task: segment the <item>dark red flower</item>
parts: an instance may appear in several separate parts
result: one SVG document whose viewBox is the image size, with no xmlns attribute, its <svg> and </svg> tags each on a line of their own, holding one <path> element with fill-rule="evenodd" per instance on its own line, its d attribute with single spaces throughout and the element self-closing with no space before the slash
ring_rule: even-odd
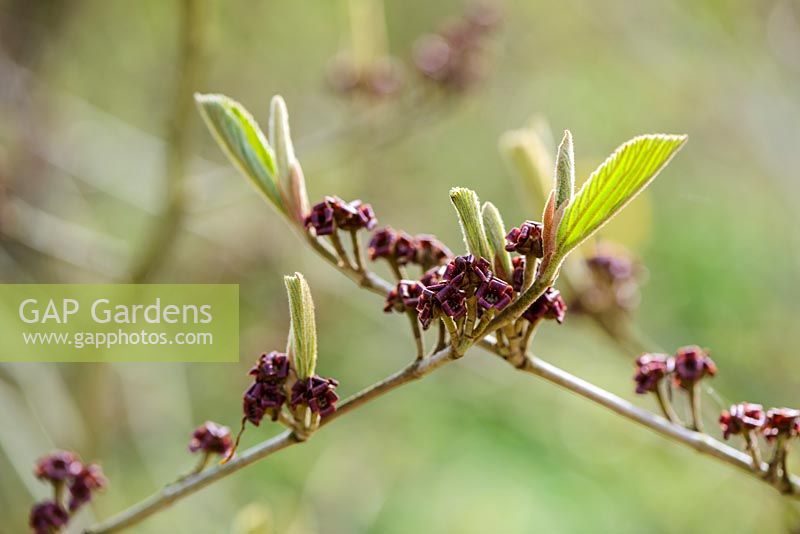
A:
<svg viewBox="0 0 800 534">
<path fill-rule="evenodd" d="M 249 375 L 254 376 L 256 381 L 273 385 L 283 385 L 289 376 L 290 364 L 288 356 L 284 353 L 273 351 L 267 354 L 262 354 L 254 367 L 249 371 Z"/>
<path fill-rule="evenodd" d="M 387 295 L 384 306 L 383 310 L 385 313 L 389 313 L 393 311 L 400 312 L 404 311 L 405 307 L 404 306 L 403 301 L 398 292 L 397 288 L 393 288 Z"/>
<path fill-rule="evenodd" d="M 416 311 L 419 299 L 423 291 L 424 287 L 420 282 L 409 280 L 401 280 L 393 290 L 387 296 L 384 312 L 396 311 L 401 312 L 410 309 Z"/>
<path fill-rule="evenodd" d="M 421 284 L 426 287 L 437 284 L 443 281 L 444 273 L 446 269 L 446 266 L 438 266 L 430 269 L 426 271 L 420 279 Z"/>
<path fill-rule="evenodd" d="M 771 441 L 782 435 L 789 438 L 797 436 L 800 431 L 800 410 L 785 408 L 772 408 L 766 412 L 766 420 L 762 428 L 763 434 L 767 440 Z"/>
<path fill-rule="evenodd" d="M 69 515 L 66 510 L 54 501 L 45 501 L 36 504 L 32 507 L 29 518 L 29 525 L 36 534 L 52 534 L 59 531 L 62 527 L 66 526 L 69 520 Z"/>
<path fill-rule="evenodd" d="M 364 204 L 360 200 L 356 200 L 348 204 L 337 197 L 327 197 L 332 200 L 332 205 L 334 212 L 334 217 L 337 227 L 343 230 L 349 231 L 363 229 L 372 230 L 377 223 L 374 212 L 370 204 Z"/>
<path fill-rule="evenodd" d="M 282 407 L 286 400 L 286 395 L 284 392 L 283 385 L 273 385 L 257 381 L 252 383 L 243 395 L 243 409 L 245 418 L 257 427 L 265 415 L 269 415 L 272 421 L 276 421 Z"/>
<path fill-rule="evenodd" d="M 291 405 L 293 409 L 301 405 L 308 406 L 312 412 L 317 413 L 324 417 L 335 411 L 337 402 L 339 398 L 334 389 L 340 384 L 335 379 L 319 377 L 317 374 L 304 380 L 299 380 L 292 386 Z"/>
<path fill-rule="evenodd" d="M 497 310 L 502 310 L 513 300 L 514 292 L 512 286 L 497 277 L 492 277 L 491 279 L 481 284 L 476 293 L 477 303 L 480 310 L 487 310 L 493 308 Z"/>
<path fill-rule="evenodd" d="M 416 244 L 414 238 L 405 232 L 399 231 L 394 244 L 393 256 L 396 262 L 400 265 L 404 265 L 414 261 L 416 257 Z"/>
<path fill-rule="evenodd" d="M 452 257 L 452 252 L 441 242 L 434 235 L 421 234 L 414 237 L 416 254 L 415 263 L 420 264 L 424 270 L 445 263 Z"/>
<path fill-rule="evenodd" d="M 438 317 L 441 310 L 438 302 L 435 298 L 435 293 L 427 288 L 423 292 L 418 301 L 417 311 L 417 315 L 423 329 L 427 330 L 430 326 L 433 320 Z"/>
<path fill-rule="evenodd" d="M 604 280 L 608 283 L 615 283 L 629 280 L 635 276 L 635 265 L 631 258 L 623 256 L 620 254 L 613 255 L 600 253 L 586 259 L 586 264 L 590 269 L 594 275 Z"/>
<path fill-rule="evenodd" d="M 685 389 L 690 389 L 697 382 L 706 376 L 715 376 L 717 368 L 715 364 L 709 356 L 707 351 L 695 345 L 680 348 L 676 351 L 675 360 L 675 376 L 674 380 L 676 385 Z"/>
<path fill-rule="evenodd" d="M 69 503 L 69 510 L 72 512 L 76 511 L 79 507 L 91 500 L 92 492 L 105 488 L 107 482 L 100 467 L 95 464 L 91 464 L 84 467 L 82 471 L 69 482 L 67 486 L 70 494 Z"/>
<path fill-rule="evenodd" d="M 444 314 L 455 319 L 461 317 L 466 314 L 466 293 L 453 284 L 446 282 L 442 282 L 429 286 L 423 289 L 422 295 L 419 297 L 417 309 L 420 322 L 424 330 L 430 327 L 432 320 Z"/>
<path fill-rule="evenodd" d="M 520 292 L 522 288 L 524 282 L 524 278 L 525 264 L 526 260 L 525 256 L 516 256 L 512 258 L 513 273 L 512 271 L 512 286 L 515 291 Z"/>
<path fill-rule="evenodd" d="M 507 245 L 505 247 L 507 251 L 514 252 L 527 256 L 531 255 L 537 257 L 543 257 L 543 243 L 542 239 L 543 225 L 540 223 L 532 221 L 526 221 L 519 227 L 512 228 L 506 236 Z"/>
<path fill-rule="evenodd" d="M 229 428 L 215 423 L 211 421 L 207 421 L 202 425 L 196 428 L 193 433 L 189 446 L 190 452 L 202 451 L 206 453 L 213 454 L 227 455 L 233 445 L 231 434 Z"/>
<path fill-rule="evenodd" d="M 304 222 L 306 228 L 313 227 L 317 236 L 330 235 L 338 228 L 348 231 L 363 229 L 371 230 L 377 223 L 373 210 L 369 204 L 363 204 L 359 199 L 349 203 L 336 196 L 326 196 L 324 200 L 312 207 Z"/>
<path fill-rule="evenodd" d="M 492 7 L 476 7 L 471 9 L 463 16 L 448 22 L 439 32 L 422 36 L 414 45 L 414 64 L 420 73 L 443 88 L 452 91 L 465 91 L 485 76 L 483 52 L 487 37 L 499 22 L 500 17 Z"/>
<path fill-rule="evenodd" d="M 387 226 L 374 232 L 368 246 L 368 253 L 371 260 L 374 261 L 379 258 L 392 258 L 394 253 L 394 245 L 397 238 L 397 232 L 392 228 Z"/>
<path fill-rule="evenodd" d="M 534 322 L 540 319 L 555 319 L 560 325 L 563 321 L 567 310 L 567 306 L 559 291 L 551 287 L 546 290 L 521 316 L 531 322 Z"/>
<path fill-rule="evenodd" d="M 730 409 L 722 412 L 719 421 L 723 434 L 724 439 L 728 439 L 732 435 L 737 435 L 752 430 L 760 428 L 765 424 L 766 420 L 765 412 L 760 404 L 742 403 L 731 405 Z"/>
<path fill-rule="evenodd" d="M 634 379 L 637 385 L 636 390 L 636 394 L 643 394 L 657 391 L 659 382 L 673 370 L 674 366 L 674 359 L 664 354 L 647 353 L 640 356 L 636 361 L 637 371 Z"/>
<path fill-rule="evenodd" d="M 441 307 L 442 312 L 446 315 L 455 319 L 460 317 L 466 314 L 466 293 L 455 285 L 448 282 L 443 282 L 430 286 L 424 289 L 423 294 L 430 292 Z"/>
<path fill-rule="evenodd" d="M 483 258 L 475 258 L 472 254 L 454 257 L 448 264 L 443 275 L 443 281 L 460 289 L 477 288 L 479 284 L 487 282 L 492 278 L 492 274 L 489 261 Z"/>
<path fill-rule="evenodd" d="M 326 199 L 312 207 L 308 215 L 305 216 L 304 224 L 306 228 L 313 228 L 317 236 L 331 235 L 335 230 L 334 209 Z"/>
<path fill-rule="evenodd" d="M 75 454 L 67 451 L 56 451 L 42 458 L 37 461 L 34 473 L 37 478 L 54 482 L 61 482 L 77 475 L 83 469 L 83 465 Z"/>
</svg>

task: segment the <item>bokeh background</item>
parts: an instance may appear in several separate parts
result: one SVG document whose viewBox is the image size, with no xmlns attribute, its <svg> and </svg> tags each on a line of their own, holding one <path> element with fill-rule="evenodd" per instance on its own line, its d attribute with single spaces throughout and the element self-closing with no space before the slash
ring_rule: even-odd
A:
<svg viewBox="0 0 800 534">
<path fill-rule="evenodd" d="M 380 10 L 365 1 L 197 1 L 1 0 L 0 5 L 0 276 L 3 282 L 90 282 L 135 280 L 239 283 L 242 297 L 241 363 L 223 364 L 2 364 L 0 372 L 0 533 L 24 532 L 29 506 L 48 491 L 30 474 L 34 459 L 57 446 L 101 462 L 112 486 L 73 525 L 76 529 L 141 499 L 195 464 L 185 449 L 193 427 L 209 418 L 237 427 L 246 372 L 258 353 L 284 346 L 288 321 L 281 274 L 305 272 L 317 302 L 322 374 L 337 377 L 347 395 L 404 365 L 414 352 L 404 317 L 382 314 L 380 302 L 319 261 L 227 163 L 192 108 L 191 91 L 222 92 L 242 102 L 265 124 L 271 94 L 285 95 L 312 202 L 328 193 L 372 202 L 381 222 L 413 233 L 434 232 L 456 251 L 462 248 L 447 190 L 465 185 L 499 206 L 508 224 L 539 217 L 535 199 L 526 198 L 498 152 L 498 137 L 541 113 L 557 132 L 569 127 L 575 136 L 578 173 L 582 180 L 617 144 L 641 132 L 689 133 L 690 143 L 622 221 L 604 233 L 638 253 L 650 272 L 636 320 L 656 348 L 695 343 L 710 347 L 721 371 L 713 382 L 721 400 L 707 399 L 709 426 L 720 403 L 748 400 L 779 406 L 798 406 L 800 315 L 798 210 L 800 154 L 800 7 L 792 0 L 754 2 L 591 0 L 498 3 L 504 19 L 486 44 L 486 75 L 466 91 L 439 92 L 424 107 L 408 96 L 424 85 L 410 62 L 414 41 L 468 8 L 461 1 L 385 0 L 386 51 L 405 67 L 403 92 L 379 98 L 333 91 L 326 81 L 332 58 L 355 42 L 369 53 L 383 53 Z M 343 418 L 303 446 L 292 448 L 198 493 L 133 529 L 140 533 L 560 532 L 787 532 L 800 527 L 798 510 L 766 486 L 530 376 L 519 375 L 477 350 L 459 362 Z M 632 400 L 632 355 L 588 321 L 574 315 L 561 326 L 547 324 L 534 346 L 539 356 Z M 244 434 L 245 447 L 279 430 L 267 424 Z M 185 196 L 172 194 L 175 177 L 185 176 Z M 637 397 L 636 402 L 655 410 L 653 399 Z"/>
</svg>

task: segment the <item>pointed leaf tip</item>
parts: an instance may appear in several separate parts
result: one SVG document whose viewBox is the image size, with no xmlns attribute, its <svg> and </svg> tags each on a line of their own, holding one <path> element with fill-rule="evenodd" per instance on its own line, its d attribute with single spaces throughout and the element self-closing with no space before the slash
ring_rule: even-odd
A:
<svg viewBox="0 0 800 534">
<path fill-rule="evenodd" d="M 289 351 L 294 359 L 295 369 L 299 379 L 304 379 L 314 375 L 317 358 L 317 338 L 314 305 L 309 286 L 301 273 L 283 276 L 289 301 L 290 321 L 290 332 Z"/>
<path fill-rule="evenodd" d="M 592 174 L 568 206 L 558 227 L 557 241 L 560 255 L 564 256 L 597 231 L 620 211 L 648 185 L 669 162 L 689 138 L 685 135 L 650 134 L 636 137 L 628 141 L 616 149 Z"/>
<path fill-rule="evenodd" d="M 574 156 L 574 151 L 572 134 L 569 130 L 565 130 L 564 135 L 558 149 L 555 172 L 556 186 L 556 209 L 560 208 L 562 205 L 571 201 L 574 195 L 575 179 Z"/>
<path fill-rule="evenodd" d="M 493 258 L 481 215 L 479 199 L 476 193 L 468 188 L 456 187 L 450 190 L 450 199 L 457 212 L 465 244 L 469 252 L 477 257 L 483 257 L 492 262 Z"/>
</svg>

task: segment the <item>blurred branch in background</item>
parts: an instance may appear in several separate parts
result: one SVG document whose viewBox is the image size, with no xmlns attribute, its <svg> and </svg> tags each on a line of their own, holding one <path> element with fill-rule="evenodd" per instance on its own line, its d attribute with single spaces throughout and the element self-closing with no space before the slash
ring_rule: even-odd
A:
<svg viewBox="0 0 800 534">
<path fill-rule="evenodd" d="M 204 11 L 208 7 L 203 0 L 181 0 L 178 33 L 178 60 L 176 66 L 176 78 L 172 104 L 168 107 L 173 113 L 169 120 L 166 139 L 165 170 L 166 203 L 163 211 L 153 223 L 141 255 L 131 272 L 131 281 L 135 283 L 145 282 L 153 276 L 167 257 L 179 232 L 186 202 L 186 177 L 191 145 L 191 120 L 194 116 L 193 92 L 201 85 L 204 69 L 204 57 L 203 44 L 206 24 Z"/>
</svg>

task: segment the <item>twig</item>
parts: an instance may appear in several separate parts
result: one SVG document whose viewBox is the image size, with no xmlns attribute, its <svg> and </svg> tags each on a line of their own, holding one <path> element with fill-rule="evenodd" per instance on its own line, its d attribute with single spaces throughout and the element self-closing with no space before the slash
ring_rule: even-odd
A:
<svg viewBox="0 0 800 534">
<path fill-rule="evenodd" d="M 128 509 L 84 531 L 87 534 L 105 534 L 120 531 L 138 523 L 182 498 L 198 491 L 213 482 L 234 473 L 247 466 L 292 445 L 303 442 L 291 431 L 286 431 L 249 449 L 225 464 L 221 464 L 172 484 L 168 485 L 158 492 Z M 452 349 L 448 347 L 428 358 L 415 361 L 400 371 L 365 389 L 344 401 L 333 414 L 322 420 L 322 427 L 368 402 L 389 392 L 404 384 L 421 378 L 445 364 L 455 360 Z"/>
<path fill-rule="evenodd" d="M 135 283 L 144 282 L 154 274 L 168 255 L 168 250 L 178 234 L 184 213 L 186 199 L 185 184 L 187 163 L 191 141 L 189 122 L 194 113 L 192 94 L 194 88 L 198 87 L 203 67 L 202 55 L 203 33 L 204 26 L 202 12 L 204 8 L 203 2 L 199 0 L 183 0 L 181 4 L 178 77 L 177 76 L 172 106 L 174 113 L 170 119 L 166 141 L 166 154 L 165 173 L 167 189 L 167 203 L 163 212 L 155 221 L 141 257 L 131 270 L 131 280 Z"/>
</svg>

